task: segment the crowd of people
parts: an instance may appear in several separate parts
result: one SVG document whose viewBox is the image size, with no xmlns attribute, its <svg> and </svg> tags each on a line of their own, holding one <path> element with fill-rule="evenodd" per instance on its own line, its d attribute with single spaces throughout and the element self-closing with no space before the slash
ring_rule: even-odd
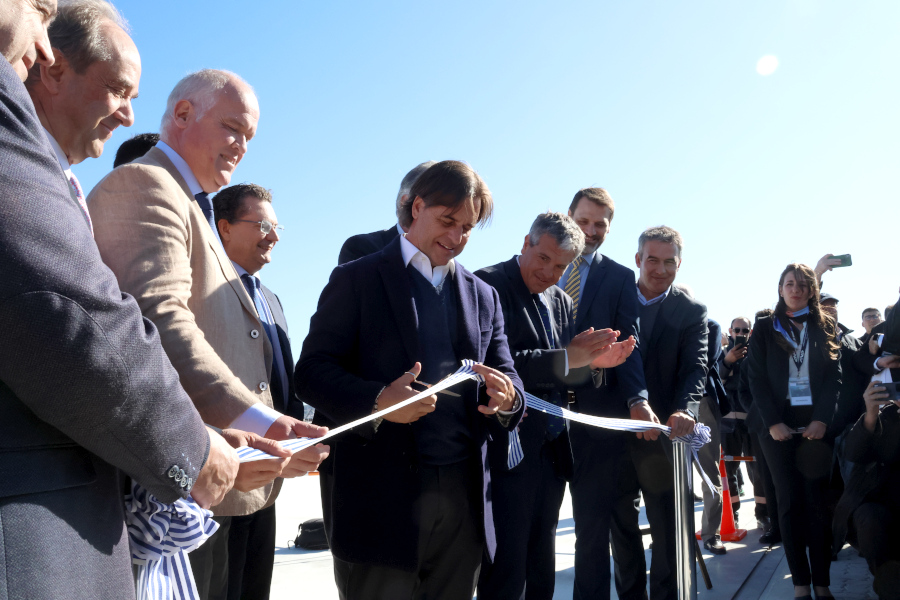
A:
<svg viewBox="0 0 900 600">
<path fill-rule="evenodd" d="M 395 203 L 396 224 L 346 240 L 296 359 L 281 301 L 259 278 L 282 232 L 269 189 L 230 181 L 257 130 L 260 110 L 252 87 L 234 72 L 207 69 L 184 76 L 170 92 L 158 132 L 136 136 L 119 147 L 114 169 L 86 194 L 71 167 L 101 154 L 116 127 L 132 125 L 141 69 L 139 53 L 118 10 L 100 0 L 6 0 L 0 17 L 0 236 L 0 317 L 5 341 L 0 352 L 0 598 L 129 598 L 135 594 L 123 498 L 130 478 L 165 504 L 188 498 L 213 512 L 219 529 L 189 556 L 192 579 L 202 599 L 268 599 L 274 563 L 275 505 L 283 480 L 319 470 L 326 537 L 333 554 L 335 583 L 341 599 L 552 599 L 556 529 L 567 484 L 576 518 L 575 599 L 608 598 L 613 577 L 619 598 L 663 600 L 677 597 L 672 440 L 707 424 L 714 440 L 701 451 L 701 467 L 738 502 L 723 508 L 721 496 L 704 489 L 703 543 L 714 554 L 728 552 L 718 535 L 722 512 L 740 508 L 741 471 L 729 465 L 726 483 L 719 477 L 719 452 L 754 457 L 749 470 L 763 543 L 783 542 L 797 597 L 829 598 L 829 563 L 849 539 L 869 562 L 880 598 L 898 598 L 900 575 L 896 495 L 900 472 L 900 439 L 895 378 L 900 376 L 900 315 L 866 308 L 860 339 L 838 321 L 838 299 L 820 291 L 822 276 L 842 260 L 827 254 L 814 268 L 790 263 L 779 276 L 775 309 L 733 319 L 726 335 L 679 276 L 685 240 L 670 226 L 649 227 L 636 239 L 635 271 L 600 252 L 617 208 L 606 189 L 579 189 L 564 211 L 539 214 L 520 242 L 510 240 L 511 259 L 471 272 L 457 260 L 477 228 L 490 220 L 494 201 L 486 182 L 466 163 L 450 160 L 420 163 L 402 179 Z M 636 434 L 595 427 L 529 408 L 525 393 L 577 413 L 666 424 L 671 435 L 653 429 Z M 420 393 L 455 371 L 468 358 L 479 378 L 431 396 Z M 292 454 L 277 443 L 295 437 L 318 438 L 357 419 L 366 421 L 346 433 Z M 638 513 L 643 498 L 653 543 L 648 577 Z M 239 463 L 235 447 L 264 449 L 273 459 Z"/>
</svg>

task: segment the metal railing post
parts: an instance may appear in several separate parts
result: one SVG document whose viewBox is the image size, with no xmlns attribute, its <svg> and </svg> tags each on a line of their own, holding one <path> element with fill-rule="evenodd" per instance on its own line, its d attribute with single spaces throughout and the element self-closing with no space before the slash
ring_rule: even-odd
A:
<svg viewBox="0 0 900 600">
<path fill-rule="evenodd" d="M 678 596 L 679 600 L 697 600 L 697 589 L 695 571 L 694 515 L 692 481 L 691 449 L 688 444 L 680 442 L 673 442 L 673 455 L 675 499 L 676 557 Z"/>
</svg>

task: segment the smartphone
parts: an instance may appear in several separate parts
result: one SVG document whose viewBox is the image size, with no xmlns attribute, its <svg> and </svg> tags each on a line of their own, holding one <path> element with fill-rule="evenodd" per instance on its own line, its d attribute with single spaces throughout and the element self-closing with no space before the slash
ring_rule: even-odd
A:
<svg viewBox="0 0 900 600">
<path fill-rule="evenodd" d="M 748 345 L 748 336 L 741 335 L 739 336 L 735 336 L 735 347 L 744 346 Z"/>
<path fill-rule="evenodd" d="M 846 254 L 842 255 L 836 255 L 831 257 L 831 259 L 839 259 L 841 262 L 837 265 L 833 265 L 832 269 L 833 268 L 845 267 L 852 266 L 852 259 L 850 254 Z"/>
<path fill-rule="evenodd" d="M 900 388 L 898 388 L 898 382 L 887 382 L 885 383 L 877 383 L 876 385 L 884 388 L 889 394 L 888 399 L 892 401 L 900 401 Z"/>
</svg>

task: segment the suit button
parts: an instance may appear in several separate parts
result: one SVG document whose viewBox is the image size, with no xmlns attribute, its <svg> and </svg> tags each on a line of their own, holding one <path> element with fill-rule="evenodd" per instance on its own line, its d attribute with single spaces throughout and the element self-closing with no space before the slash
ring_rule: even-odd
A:
<svg viewBox="0 0 900 600">
<path fill-rule="evenodd" d="M 260 391 L 266 391 L 268 388 L 268 383 L 264 381 L 262 382 L 260 382 L 258 388 L 259 386 Z"/>
<path fill-rule="evenodd" d="M 187 478 L 187 483 L 184 487 L 185 490 L 189 492 L 191 491 L 194 481 L 192 478 Z"/>
<path fill-rule="evenodd" d="M 251 338 L 256 339 L 259 337 L 259 331 L 255 329 L 252 329 L 250 333 Z"/>
<path fill-rule="evenodd" d="M 176 465 L 174 465 L 168 470 L 167 475 L 168 477 L 173 479 L 177 476 L 179 472 L 179 467 Z"/>
</svg>

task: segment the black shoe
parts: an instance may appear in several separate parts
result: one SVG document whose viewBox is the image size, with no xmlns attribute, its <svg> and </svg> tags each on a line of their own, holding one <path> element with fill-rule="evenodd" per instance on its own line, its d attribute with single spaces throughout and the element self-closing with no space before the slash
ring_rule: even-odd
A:
<svg viewBox="0 0 900 600">
<path fill-rule="evenodd" d="M 718 537 L 713 537 L 704 541 L 703 546 L 714 555 L 724 555 L 727 551 L 724 545 Z"/>
<path fill-rule="evenodd" d="M 762 535 L 759 539 L 760 543 L 770 546 L 781 542 L 782 540 L 780 533 L 776 531 L 770 530 Z"/>
</svg>

